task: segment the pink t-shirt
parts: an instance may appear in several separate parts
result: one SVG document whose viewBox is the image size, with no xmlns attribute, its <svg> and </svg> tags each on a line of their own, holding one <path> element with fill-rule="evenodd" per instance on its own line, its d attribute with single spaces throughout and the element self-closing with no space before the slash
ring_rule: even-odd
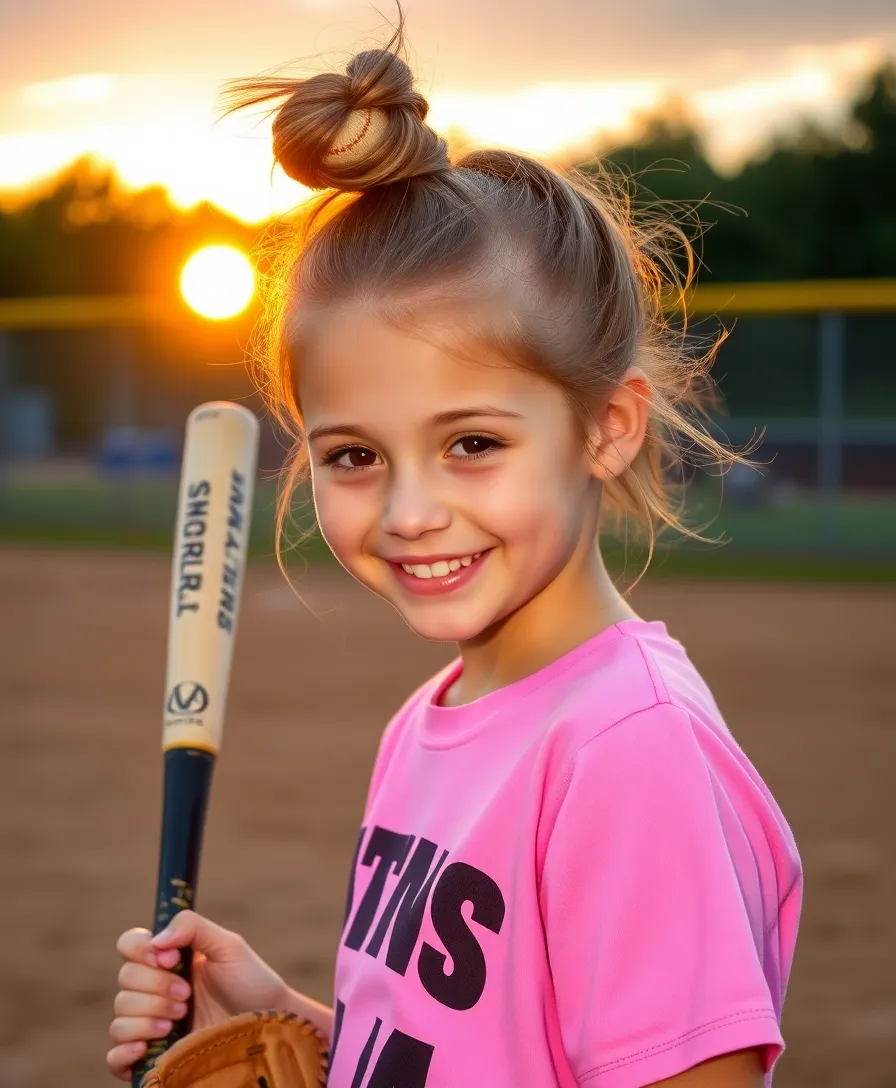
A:
<svg viewBox="0 0 896 1088">
<path fill-rule="evenodd" d="M 626 620 L 606 629 L 538 672 L 461 707 L 438 706 L 440 695 L 461 672 L 459 658 L 414 693 L 386 728 L 375 766 L 353 866 L 336 969 L 331 1088 L 642 1088 L 726 1051 L 764 1045 L 767 1086 L 784 1045 L 779 1024 L 797 933 L 802 893 L 801 862 L 790 829 L 768 789 L 727 728 L 715 701 L 681 645 L 660 621 Z"/>
</svg>

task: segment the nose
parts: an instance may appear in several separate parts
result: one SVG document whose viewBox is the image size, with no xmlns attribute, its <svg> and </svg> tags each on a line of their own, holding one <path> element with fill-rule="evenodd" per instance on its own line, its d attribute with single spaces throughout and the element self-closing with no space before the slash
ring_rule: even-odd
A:
<svg viewBox="0 0 896 1088">
<path fill-rule="evenodd" d="M 445 529 L 451 524 L 450 508 L 440 495 L 432 480 L 427 478 L 424 474 L 405 470 L 394 474 L 390 482 L 382 518 L 382 528 L 386 533 L 406 539 L 415 539 L 430 531 Z"/>
</svg>

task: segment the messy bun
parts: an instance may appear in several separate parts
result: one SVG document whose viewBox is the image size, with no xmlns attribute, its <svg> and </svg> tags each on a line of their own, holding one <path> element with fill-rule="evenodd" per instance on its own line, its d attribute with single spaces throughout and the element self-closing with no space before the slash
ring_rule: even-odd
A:
<svg viewBox="0 0 896 1088">
<path fill-rule="evenodd" d="M 430 108 L 424 96 L 413 89 L 413 73 L 392 47 L 403 39 L 401 25 L 385 48 L 363 51 L 352 58 L 344 73 L 322 73 L 301 81 L 262 77 L 228 82 L 223 95 L 232 103 L 226 113 L 288 94 L 288 99 L 278 110 L 272 128 L 274 157 L 287 175 L 313 190 L 332 189 L 352 192 L 450 169 L 447 144 L 424 122 Z"/>
</svg>

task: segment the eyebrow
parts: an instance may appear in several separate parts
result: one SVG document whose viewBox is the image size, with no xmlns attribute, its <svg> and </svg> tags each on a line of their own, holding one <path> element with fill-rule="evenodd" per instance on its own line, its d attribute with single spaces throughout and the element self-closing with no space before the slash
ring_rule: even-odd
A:
<svg viewBox="0 0 896 1088">
<path fill-rule="evenodd" d="M 440 413 L 431 418 L 428 425 L 432 427 L 440 427 L 473 418 L 496 418 L 519 419 L 524 418 L 518 413 L 483 405 L 461 408 Z M 363 429 L 351 424 L 336 424 L 328 426 L 316 427 L 307 433 L 307 441 L 338 435 L 364 438 L 368 437 Z"/>
</svg>

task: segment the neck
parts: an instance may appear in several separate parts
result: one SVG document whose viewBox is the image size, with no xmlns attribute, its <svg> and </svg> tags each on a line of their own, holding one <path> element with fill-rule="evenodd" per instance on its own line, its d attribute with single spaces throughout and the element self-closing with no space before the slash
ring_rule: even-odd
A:
<svg viewBox="0 0 896 1088">
<path fill-rule="evenodd" d="M 593 536 L 583 545 L 555 578 L 537 595 L 515 612 L 474 639 L 459 645 L 464 669 L 455 684 L 444 694 L 443 705 L 461 705 L 531 675 L 620 620 L 639 618 L 612 583 Z"/>
</svg>

